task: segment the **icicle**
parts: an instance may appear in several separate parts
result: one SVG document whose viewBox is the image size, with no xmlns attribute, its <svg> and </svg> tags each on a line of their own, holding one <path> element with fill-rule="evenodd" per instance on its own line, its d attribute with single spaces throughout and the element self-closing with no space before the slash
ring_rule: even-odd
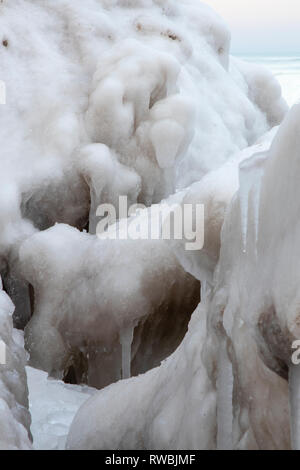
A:
<svg viewBox="0 0 300 470">
<path fill-rule="evenodd" d="M 133 339 L 134 327 L 135 326 L 128 326 L 130 327 L 123 328 L 120 332 L 120 341 L 122 348 L 122 379 L 126 379 L 131 377 L 131 347 Z"/>
<path fill-rule="evenodd" d="M 232 394 L 233 396 L 233 380 L 232 365 L 228 357 L 226 345 L 226 339 L 224 338 L 220 345 L 219 351 L 218 366 L 217 393 L 217 450 L 232 450 L 232 437 L 233 415 Z"/>
<path fill-rule="evenodd" d="M 255 237 L 255 247 L 257 242 L 258 234 L 259 212 L 260 192 L 262 175 L 263 177 L 264 165 L 267 155 L 264 151 L 256 154 L 250 158 L 241 163 L 239 175 L 240 184 L 239 193 L 240 200 L 241 222 L 242 239 L 243 247 L 243 252 L 246 252 L 247 241 L 249 206 L 250 193 L 251 193 L 254 206 L 254 215 Z"/>
<path fill-rule="evenodd" d="M 291 441 L 293 450 L 300 450 L 300 365 L 292 365 L 289 369 L 289 396 L 290 410 L 291 432 Z"/>
<path fill-rule="evenodd" d="M 248 174 L 242 170 L 240 172 L 240 188 L 239 192 L 240 202 L 241 220 L 242 242 L 243 248 L 243 252 L 246 252 L 247 239 L 248 221 L 249 200 L 249 196 L 252 184 L 251 180 Z"/>
<path fill-rule="evenodd" d="M 91 187 L 90 193 L 91 201 L 89 217 L 89 233 L 94 235 L 96 232 L 97 225 L 98 219 L 96 212 L 98 205 L 99 197 L 97 193 L 94 188 Z"/>
<path fill-rule="evenodd" d="M 257 258 L 257 246 L 258 240 L 259 220 L 260 202 L 261 182 L 262 175 L 261 173 L 259 181 L 256 182 L 254 188 L 253 200 L 254 210 L 254 221 L 255 241 L 255 255 Z"/>
</svg>

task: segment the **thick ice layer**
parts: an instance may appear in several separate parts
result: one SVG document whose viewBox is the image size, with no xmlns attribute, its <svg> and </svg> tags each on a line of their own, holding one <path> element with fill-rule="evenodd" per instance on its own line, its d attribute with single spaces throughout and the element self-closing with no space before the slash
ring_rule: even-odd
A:
<svg viewBox="0 0 300 470">
<path fill-rule="evenodd" d="M 4 291 L 0 290 L 0 330 L 1 352 L 0 375 L 0 450 L 27 450 L 31 448 L 31 442 L 29 437 L 30 417 L 28 410 L 28 393 L 25 368 L 26 359 L 23 344 L 23 337 L 17 330 L 13 329 L 12 322 L 12 315 L 14 307 L 11 301 Z M 0 278 L 0 287 L 2 290 L 1 280 Z"/>
</svg>

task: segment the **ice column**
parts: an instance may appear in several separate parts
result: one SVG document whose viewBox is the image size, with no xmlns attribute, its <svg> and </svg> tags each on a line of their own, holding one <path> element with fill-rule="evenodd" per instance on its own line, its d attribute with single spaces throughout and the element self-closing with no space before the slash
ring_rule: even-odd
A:
<svg viewBox="0 0 300 470">
<path fill-rule="evenodd" d="M 130 378 L 131 374 L 131 348 L 133 339 L 134 327 L 135 326 L 124 327 L 120 332 L 120 341 L 122 348 L 122 378 L 125 379 Z"/>
</svg>

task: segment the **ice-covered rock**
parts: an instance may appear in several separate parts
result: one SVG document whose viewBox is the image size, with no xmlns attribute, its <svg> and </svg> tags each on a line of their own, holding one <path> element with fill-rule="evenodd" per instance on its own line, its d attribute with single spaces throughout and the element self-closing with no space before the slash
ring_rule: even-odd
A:
<svg viewBox="0 0 300 470">
<path fill-rule="evenodd" d="M 12 327 L 12 315 L 14 307 L 6 293 L 2 290 L 1 279 L 0 280 L 0 347 L 1 351 L 0 370 L 0 450 L 27 450 L 31 448 L 30 431 L 30 417 L 28 409 L 28 393 L 25 367 L 26 361 L 26 357 L 23 345 L 23 335 Z"/>
</svg>

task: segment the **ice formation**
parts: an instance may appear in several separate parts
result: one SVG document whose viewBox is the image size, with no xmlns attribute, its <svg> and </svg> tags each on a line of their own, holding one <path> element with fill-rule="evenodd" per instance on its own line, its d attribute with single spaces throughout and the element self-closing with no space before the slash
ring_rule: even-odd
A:
<svg viewBox="0 0 300 470">
<path fill-rule="evenodd" d="M 25 369 L 26 359 L 26 355 L 24 350 L 22 333 L 13 328 L 12 321 L 12 314 L 14 310 L 14 306 L 5 292 L 3 292 L 0 278 L 0 332 L 1 350 L 4 354 L 0 366 L 0 450 L 27 450 L 31 448 L 30 422 L 30 415 L 28 409 L 28 394 L 26 373 Z"/>
<path fill-rule="evenodd" d="M 71 367 L 79 383 L 87 380 L 90 385 L 101 387 L 121 377 L 122 356 L 121 343 L 123 348 L 123 356 L 132 353 L 132 366 L 134 373 L 138 373 L 156 365 L 176 348 L 184 336 L 189 318 L 199 301 L 199 283 L 182 269 L 171 250 L 163 240 L 117 240 L 101 239 L 63 224 L 58 224 L 50 229 L 38 233 L 24 242 L 18 253 L 23 276 L 34 287 L 35 299 L 34 314 L 25 329 L 25 343 L 30 355 L 30 365 L 43 369 L 58 377 L 63 377 Z M 135 327 L 135 338 L 131 348 L 130 337 Z M 125 369 L 129 370 L 128 360 L 124 359 Z"/>
<path fill-rule="evenodd" d="M 230 57 L 230 34 L 223 22 L 210 8 L 195 0 L 21 0 L 5 1 L 0 3 L 2 40 L 0 44 L 1 79 L 7 84 L 7 104 L 0 107 L 1 174 L 0 179 L 0 268 L 4 289 L 15 304 L 14 325 L 25 330 L 25 343 L 31 365 L 53 376 L 49 382 L 43 372 L 28 368 L 34 436 L 44 429 L 36 442 L 37 448 L 63 448 L 71 420 L 81 403 L 68 435 L 67 447 L 97 449 L 146 449 L 287 448 L 291 445 L 287 376 L 290 368 L 290 401 L 297 417 L 298 375 L 289 362 L 290 341 L 298 336 L 297 259 L 298 214 L 297 189 L 300 107 L 293 108 L 278 131 L 287 109 L 277 82 L 266 70 Z M 185 251 L 186 240 L 111 240 L 108 235 L 117 228 L 125 234 L 127 219 L 117 211 L 118 222 L 109 219 L 109 230 L 97 234 L 100 203 L 118 205 L 119 196 L 128 197 L 128 204 L 144 203 L 147 207 L 129 219 L 144 230 L 151 210 L 153 227 L 162 230 L 155 218 L 164 205 L 204 204 L 205 237 L 203 251 Z M 0 428 L 0 447 L 30 448 L 25 355 L 18 331 L 12 328 L 12 304 L 2 291 L 0 312 L 3 323 L 0 334 L 8 348 L 9 364 L 0 369 L 4 432 Z M 295 418 L 292 427 L 293 446 L 299 446 L 299 432 Z M 81 387 L 83 383 L 103 389 L 97 392 Z M 64 385 L 54 377 L 75 385 Z"/>
<path fill-rule="evenodd" d="M 214 274 L 213 287 L 202 301 L 189 326 L 189 332 L 176 352 L 159 368 L 149 372 L 145 376 L 112 386 L 97 394 L 83 406 L 74 419 L 68 441 L 68 448 L 104 448 L 111 445 L 116 448 L 161 448 L 208 448 L 261 449 L 286 449 L 299 447 L 298 413 L 299 373 L 291 362 L 293 341 L 299 337 L 298 288 L 298 205 L 299 141 L 300 105 L 294 105 L 274 139 L 271 147 L 263 159 L 260 151 L 242 163 L 241 173 L 245 172 L 245 164 L 249 175 L 246 188 L 241 187 L 232 201 L 225 218 L 222 234 L 220 259 Z M 83 435 L 78 432 L 87 420 L 90 406 L 106 419 L 103 424 L 97 417 Z M 143 424 L 136 431 L 126 435 L 124 430 L 131 428 L 131 419 Z M 187 418 L 188 412 L 197 409 L 197 425 L 193 429 L 192 420 Z M 127 400 L 116 406 L 116 400 L 121 388 Z M 116 433 L 113 424 L 122 416 L 122 424 Z M 187 386 L 189 391 L 185 400 L 181 394 L 181 388 Z M 241 213 L 247 213 L 245 250 L 245 229 Z M 211 400 L 204 414 L 205 403 L 202 393 Z M 193 338 L 201 339 L 200 330 L 204 331 L 201 346 Z M 114 410 L 111 417 L 106 416 L 106 409 Z M 202 370 L 198 377 L 194 368 L 197 353 L 196 370 Z M 146 400 L 153 395 L 157 398 L 151 403 Z M 124 420 L 124 408 L 130 411 Z M 207 429 L 205 435 L 200 435 L 203 428 Z M 210 428 L 205 420 L 210 416 Z M 182 413 L 177 410 L 179 400 Z M 242 207 L 245 203 L 249 211 Z M 142 399 L 137 402 L 136 395 Z M 242 195 L 246 191 L 248 198 Z M 292 434 L 290 439 L 290 421 Z"/>
</svg>

